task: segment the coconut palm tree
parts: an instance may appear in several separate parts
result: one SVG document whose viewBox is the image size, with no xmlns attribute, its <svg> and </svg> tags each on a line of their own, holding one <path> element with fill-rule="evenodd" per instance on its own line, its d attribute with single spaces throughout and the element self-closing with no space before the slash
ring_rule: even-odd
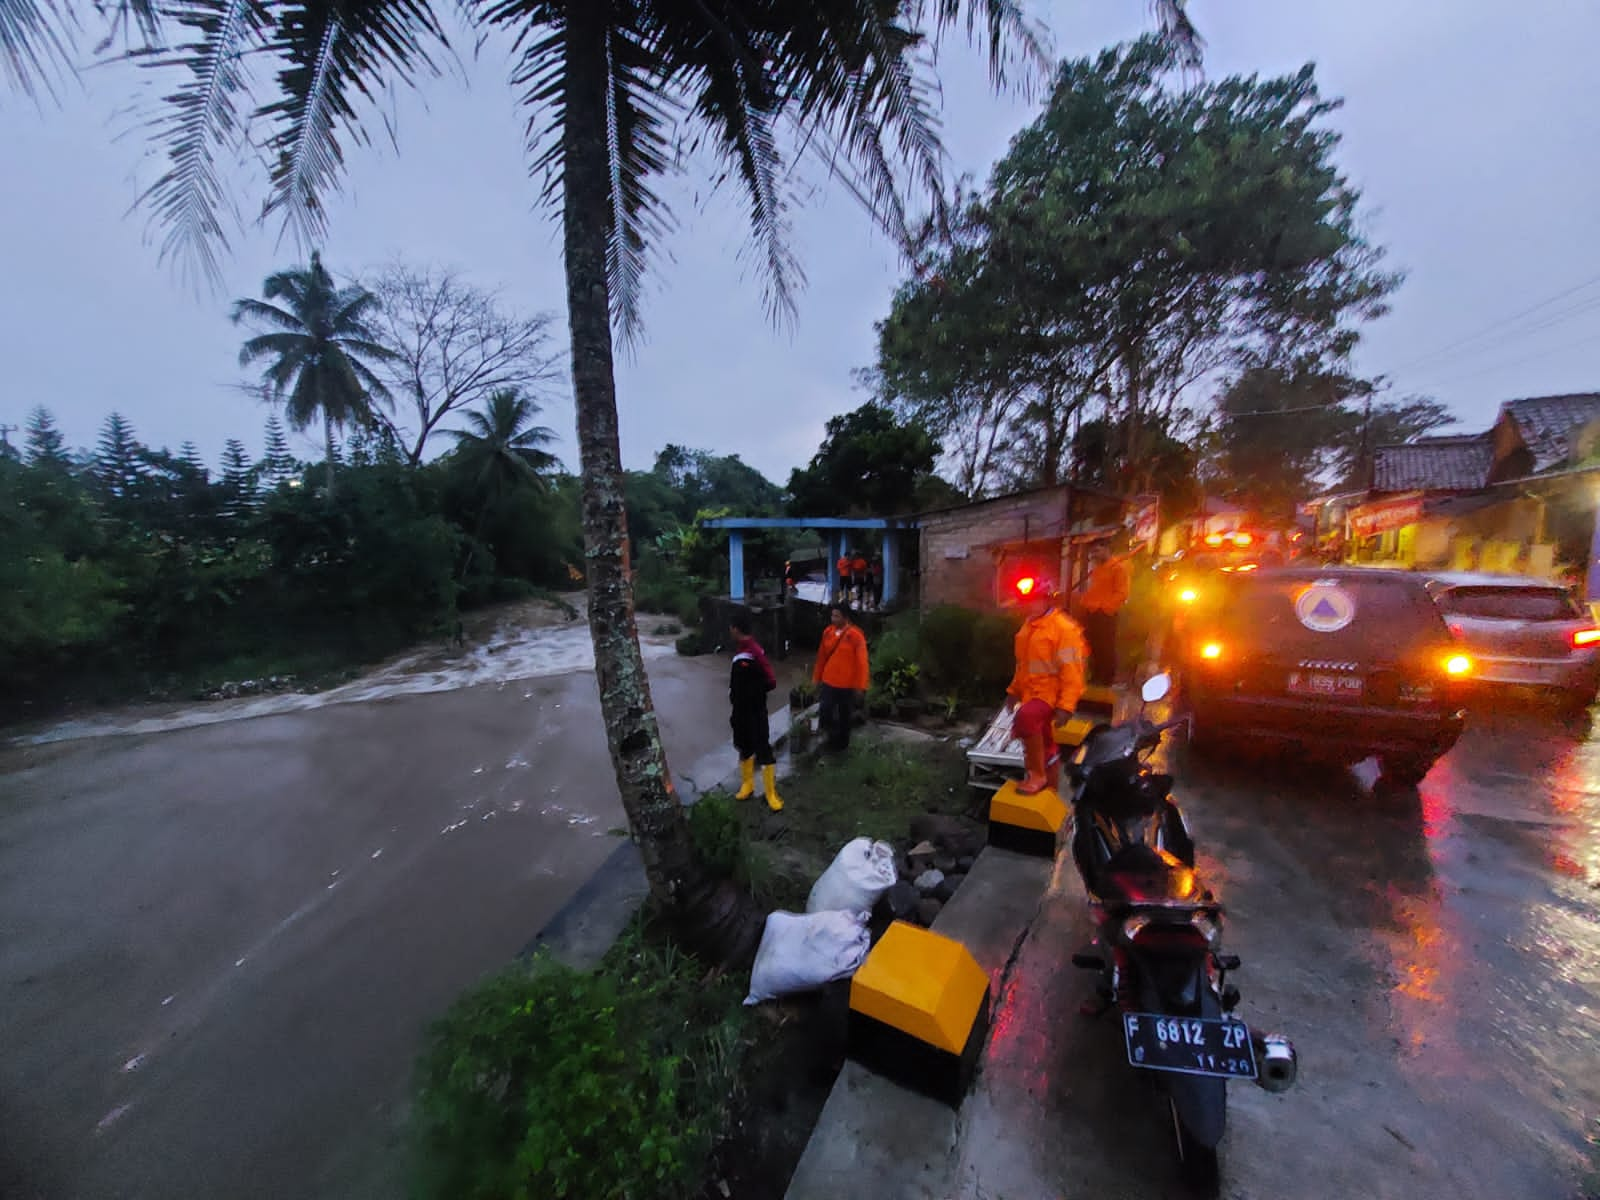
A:
<svg viewBox="0 0 1600 1200">
<path fill-rule="evenodd" d="M 804 147 L 896 234 L 908 228 L 904 198 L 907 176 L 942 218 L 944 162 L 937 126 L 932 40 L 958 23 L 988 50 L 992 78 L 999 84 L 1020 56 L 1037 69 L 1044 51 L 1018 0 L 462 0 L 459 9 L 476 30 L 501 29 L 515 37 L 515 82 L 529 111 L 528 145 L 561 217 L 592 632 L 600 697 L 616 778 L 654 897 L 691 946 L 716 958 L 734 959 L 753 949 L 761 921 L 749 897 L 711 881 L 696 856 L 664 754 L 637 638 L 629 577 L 615 391 L 613 321 L 625 339 L 638 334 L 640 285 L 651 245 L 671 224 L 657 183 L 688 155 L 705 151 L 744 193 L 772 312 L 790 315 L 799 271 L 786 242 L 790 201 L 782 146 Z M 368 103 L 386 87 L 432 71 L 446 40 L 438 9 L 426 0 L 373 0 L 352 5 L 306 0 L 109 0 L 109 11 L 176 24 L 185 32 L 145 61 L 188 71 L 156 125 L 170 164 L 144 198 L 168 232 L 163 249 L 214 275 L 223 196 L 216 163 L 253 118 L 270 124 L 271 189 L 266 206 L 315 239 L 323 225 L 322 197 L 340 179 L 345 144 L 364 141 L 377 118 Z M 65 26 L 41 0 L 0 0 L 25 15 L 0 46 L 23 79 Z M 274 94 L 251 113 L 245 106 L 252 65 L 268 55 L 279 58 Z M 1183 0 L 1153 0 L 1178 37 Z"/>
<path fill-rule="evenodd" d="M 455 461 L 459 469 L 474 479 L 488 507 L 519 486 L 544 487 L 543 474 L 560 465 L 556 456 L 543 449 L 557 439 L 551 428 L 532 424 L 542 408 L 537 402 L 520 394 L 515 388 L 492 393 L 481 410 L 466 413 L 467 429 L 449 431 L 456 440 Z"/>
<path fill-rule="evenodd" d="M 360 286 L 337 287 L 316 252 L 312 252 L 309 266 L 274 273 L 263 282 L 263 300 L 240 299 L 232 307 L 232 320 L 270 329 L 246 341 L 240 353 L 241 367 L 268 358 L 263 377 L 264 389 L 273 401 L 283 401 L 290 426 L 302 431 L 320 418 L 325 439 L 328 496 L 333 494 L 336 458 L 333 431 L 349 427 L 366 428 L 374 424 L 372 403 L 388 399 L 388 392 L 366 362 L 393 358 L 393 352 L 378 343 L 367 319 L 378 299 Z"/>
<path fill-rule="evenodd" d="M 521 487 L 546 488 L 545 473 L 559 466 L 559 460 L 543 448 L 555 442 L 556 436 L 550 428 L 533 424 L 542 406 L 513 388 L 493 392 L 480 411 L 467 412 L 468 429 L 450 431 L 457 443 L 453 456 L 456 469 L 475 482 L 480 504 L 473 540 L 463 567 L 464 576 L 476 555 L 488 516 L 506 496 Z"/>
</svg>

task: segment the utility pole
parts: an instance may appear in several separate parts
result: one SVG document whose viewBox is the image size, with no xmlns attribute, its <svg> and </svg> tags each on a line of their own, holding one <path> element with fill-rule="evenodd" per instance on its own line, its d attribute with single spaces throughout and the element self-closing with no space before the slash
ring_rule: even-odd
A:
<svg viewBox="0 0 1600 1200">
<path fill-rule="evenodd" d="M 1366 470 L 1366 489 L 1370 494 L 1375 484 L 1375 460 L 1370 443 L 1371 439 L 1371 422 L 1372 394 L 1370 389 L 1365 396 L 1362 442 L 1362 457 Z"/>
</svg>

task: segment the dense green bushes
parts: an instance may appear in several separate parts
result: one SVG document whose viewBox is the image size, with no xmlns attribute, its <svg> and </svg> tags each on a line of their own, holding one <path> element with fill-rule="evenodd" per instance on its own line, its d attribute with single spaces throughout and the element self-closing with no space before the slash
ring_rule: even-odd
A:
<svg viewBox="0 0 1600 1200">
<path fill-rule="evenodd" d="M 32 695 L 109 697 L 120 692 L 193 684 L 227 668 L 267 674 L 379 655 L 419 636 L 454 630 L 459 606 L 494 599 L 517 589 L 571 587 L 570 566 L 581 562 L 575 488 L 558 476 L 488 499 L 454 468 L 451 455 L 417 469 L 390 458 L 342 468 L 330 496 L 321 471 L 235 461 L 217 481 L 196 460 L 142 448 L 121 421 L 96 455 L 72 458 L 37 432 L 51 432 L 47 414 L 35 414 L 28 459 L 0 454 L 0 674 L 8 703 L 20 704 Z"/>
<path fill-rule="evenodd" d="M 736 1091 L 741 1013 L 736 979 L 706 980 L 702 966 L 635 931 L 615 946 L 598 972 L 577 972 L 546 959 L 517 965 L 465 994 L 433 1029 L 418 1068 L 415 1118 L 416 1194 L 429 1200 L 673 1200 L 699 1192 L 708 1154 L 723 1128 Z"/>
<path fill-rule="evenodd" d="M 988 706 L 997 702 L 1011 679 L 1016 620 L 1000 613 L 983 613 L 950 604 L 933 608 L 919 620 L 914 613 L 892 618 L 870 648 L 875 689 L 869 700 L 878 706 L 920 693 L 952 705 Z"/>
</svg>

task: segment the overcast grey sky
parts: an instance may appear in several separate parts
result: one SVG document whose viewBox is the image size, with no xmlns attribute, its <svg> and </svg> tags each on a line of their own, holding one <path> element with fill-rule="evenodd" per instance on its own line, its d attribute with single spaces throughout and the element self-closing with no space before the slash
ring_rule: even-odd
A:
<svg viewBox="0 0 1600 1200">
<path fill-rule="evenodd" d="M 1594 133 L 1600 108 L 1600 74 L 1593 65 L 1600 10 L 1591 0 L 1193 0 L 1191 11 L 1207 40 L 1206 73 L 1280 73 L 1315 60 L 1324 92 L 1345 97 L 1343 165 L 1365 193 L 1374 236 L 1408 275 L 1390 316 L 1370 328 L 1357 365 L 1392 377 L 1397 392 L 1432 394 L 1480 429 L 1506 397 L 1600 388 L 1600 247 L 1593 233 L 1600 192 Z M 20 425 L 35 402 L 52 408 L 72 445 L 90 446 L 107 411 L 121 409 L 147 443 L 173 446 L 190 437 L 213 465 L 229 435 L 258 450 L 264 409 L 237 389 L 240 331 L 226 320 L 227 304 L 296 256 L 271 227 L 237 243 L 221 294 L 196 296 L 162 263 L 132 200 L 152 172 L 126 111 L 130 81 L 121 69 L 90 71 L 59 108 L 32 109 L 13 94 L 0 97 L 0 226 L 6 230 L 0 320 L 6 358 L 0 422 Z M 894 251 L 843 192 L 825 190 L 794 217 L 794 242 L 809 278 L 793 333 L 774 330 L 738 256 L 746 236 L 737 194 L 707 196 L 704 178 L 669 182 L 681 218 L 648 285 L 646 341 L 618 373 L 624 462 L 644 467 L 667 440 L 739 455 L 780 483 L 815 450 L 827 418 L 861 404 L 850 373 L 873 359 L 873 322 L 883 316 L 901 270 Z M 535 207 L 503 58 L 488 54 L 459 79 L 434 80 L 398 101 L 400 150 L 353 148 L 347 189 L 331 203 L 332 231 L 323 255 L 335 272 L 358 273 L 393 258 L 452 265 L 523 310 L 564 312 L 556 224 Z M 953 169 L 983 176 L 1033 110 L 1023 98 L 990 94 L 979 57 L 952 43 L 943 57 L 946 138 Z M 1028 6 L 1048 23 L 1057 57 L 1087 53 L 1150 28 L 1146 0 L 1065 0 Z M 561 394 L 546 415 L 572 462 L 571 399 Z M 1505 320 L 1573 288 L 1579 289 L 1507 326 Z M 318 448 L 308 436 L 295 449 L 310 458 Z"/>
</svg>

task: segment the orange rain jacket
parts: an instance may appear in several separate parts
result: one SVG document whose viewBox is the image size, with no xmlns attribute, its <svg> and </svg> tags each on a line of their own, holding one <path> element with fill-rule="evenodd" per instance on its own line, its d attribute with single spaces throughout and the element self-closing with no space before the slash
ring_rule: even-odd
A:
<svg viewBox="0 0 1600 1200">
<path fill-rule="evenodd" d="M 864 691 L 869 687 L 870 677 L 866 639 L 861 629 L 853 624 L 847 624 L 842 630 L 830 623 L 823 632 L 813 676 L 814 682 L 837 688 L 855 691 Z"/>
<path fill-rule="evenodd" d="M 1091 572 L 1082 599 L 1082 606 L 1085 611 L 1104 613 L 1117 613 L 1128 600 L 1131 590 L 1131 572 L 1126 561 L 1114 559 L 1103 563 Z"/>
<path fill-rule="evenodd" d="M 1007 692 L 1022 703 L 1040 699 L 1053 708 L 1068 711 L 1073 710 L 1084 691 L 1087 648 L 1081 628 L 1076 621 L 1058 609 L 1053 609 L 1040 617 L 1024 622 L 1015 639 L 1016 670 Z"/>
</svg>

